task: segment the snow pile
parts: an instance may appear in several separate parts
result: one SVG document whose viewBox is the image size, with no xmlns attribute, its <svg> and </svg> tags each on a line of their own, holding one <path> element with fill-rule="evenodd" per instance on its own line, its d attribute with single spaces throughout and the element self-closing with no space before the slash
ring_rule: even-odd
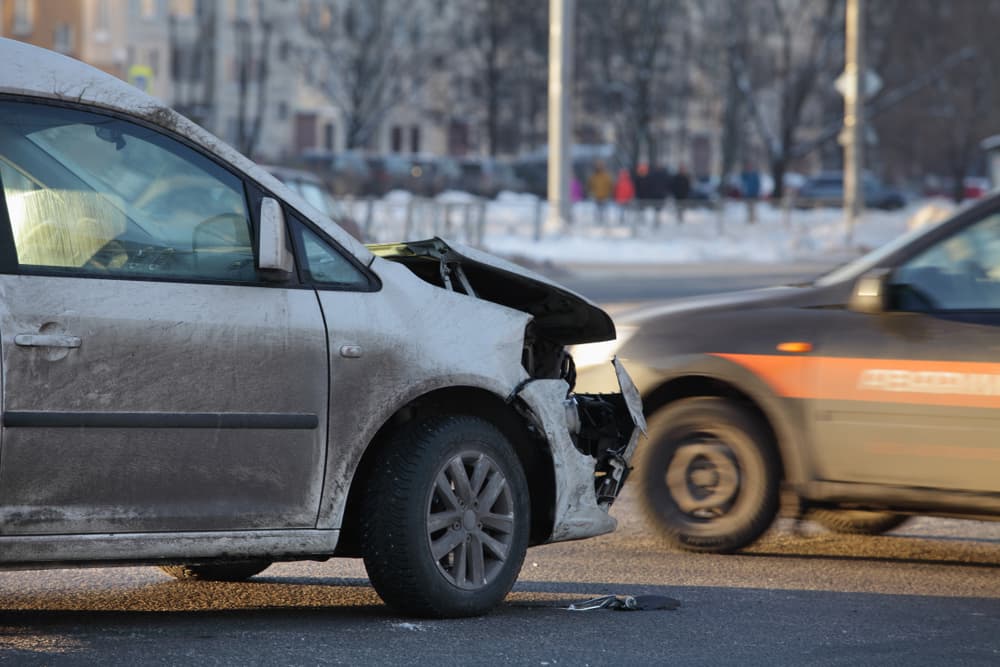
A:
<svg viewBox="0 0 1000 667">
<path fill-rule="evenodd" d="M 879 246 L 906 231 L 910 218 L 922 207 L 920 202 L 895 212 L 868 210 L 849 237 L 843 212 L 839 209 L 789 210 L 758 202 L 755 223 L 748 223 L 746 204 L 737 202 L 686 210 L 681 223 L 671 203 L 660 210 L 607 206 L 602 210 L 589 201 L 574 204 L 571 222 L 548 221 L 548 204 L 531 195 L 503 193 L 495 200 L 484 200 L 462 192 L 448 191 L 433 199 L 406 198 L 397 193 L 374 203 L 369 217 L 358 209 L 354 219 L 367 220 L 366 231 L 371 241 L 382 242 L 438 236 L 478 246 L 497 254 L 556 264 L 665 264 L 739 261 L 768 263 L 816 260 L 843 260 Z"/>
<path fill-rule="evenodd" d="M 454 190 L 448 190 L 441 193 L 435 197 L 436 201 L 441 203 L 464 204 L 476 204 L 480 199 L 474 195 L 462 191 Z"/>
</svg>

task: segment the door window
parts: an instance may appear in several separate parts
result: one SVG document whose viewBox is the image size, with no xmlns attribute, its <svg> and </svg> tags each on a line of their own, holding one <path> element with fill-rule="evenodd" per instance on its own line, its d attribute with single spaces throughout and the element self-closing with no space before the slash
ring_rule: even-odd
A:
<svg viewBox="0 0 1000 667">
<path fill-rule="evenodd" d="M 1000 310 L 1000 214 L 994 214 L 970 225 L 928 249 L 902 266 L 895 272 L 893 281 L 896 286 L 901 308 L 905 310 L 928 310 L 941 311 L 964 310 Z"/>
<path fill-rule="evenodd" d="M 367 276 L 336 250 L 332 248 L 313 232 L 299 224 L 301 246 L 303 250 L 303 274 L 306 281 L 319 286 L 347 289 L 364 289 L 370 285 Z"/>
<path fill-rule="evenodd" d="M 18 259 L 22 270 L 66 271 L 76 275 L 156 277 L 219 281 L 257 280 L 243 181 L 194 150 L 154 130 L 111 117 L 74 110 L 29 103 L 0 103 L 0 171 Z"/>
</svg>

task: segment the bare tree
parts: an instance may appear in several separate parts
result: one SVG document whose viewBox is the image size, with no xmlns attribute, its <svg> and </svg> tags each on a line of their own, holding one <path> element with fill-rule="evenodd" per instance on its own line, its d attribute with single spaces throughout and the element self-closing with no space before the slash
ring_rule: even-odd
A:
<svg viewBox="0 0 1000 667">
<path fill-rule="evenodd" d="M 686 73 L 682 63 L 678 63 L 687 5 L 681 0 L 582 0 L 579 4 L 579 77 L 584 88 L 588 110 L 614 122 L 620 145 L 630 164 L 638 163 L 644 154 L 652 161 L 657 161 L 659 149 L 653 123 L 671 113 L 676 117 L 685 115 L 683 91 Z"/>
<path fill-rule="evenodd" d="M 978 143 L 984 138 L 1000 131 L 1000 71 L 995 64 L 1000 61 L 1000 49 L 993 27 L 1000 16 L 1000 3 L 996 0 L 960 0 L 946 4 L 927 0 L 908 0 L 885 38 L 887 55 L 882 74 L 889 89 L 902 87 L 925 72 L 931 72 L 950 62 L 956 63 L 916 91 L 905 105 L 898 105 L 887 111 L 876 123 L 882 150 L 888 160 L 906 171 L 910 178 L 933 174 L 945 177 L 956 202 L 964 198 L 964 181 L 982 158 Z M 969 49 L 975 49 L 975 58 L 954 58 Z M 905 39 L 904 35 L 921 34 L 921 40 Z"/>
<path fill-rule="evenodd" d="M 229 37 L 233 38 L 237 94 L 235 134 L 232 138 L 238 150 L 248 155 L 253 155 L 259 141 L 266 107 L 271 55 L 271 45 L 275 27 L 271 5 L 260 0 L 242 6 L 247 11 L 227 23 L 218 2 L 200 2 L 195 5 L 197 10 L 191 22 L 171 14 L 169 28 L 171 55 L 171 74 L 175 98 L 173 104 L 176 109 L 199 124 L 211 127 L 219 134 L 225 133 L 217 106 L 217 91 L 223 87 L 223 72 L 217 70 L 220 44 Z"/>
<path fill-rule="evenodd" d="M 733 46 L 733 57 L 730 62 L 741 95 L 765 149 L 774 183 L 773 197 L 779 198 L 783 195 L 785 174 L 790 160 L 795 154 L 807 107 L 819 85 L 828 85 L 842 66 L 842 52 L 843 6 L 841 0 L 748 0 L 746 7 L 750 29 L 746 34 L 747 43 Z M 749 54 L 745 59 L 739 56 L 740 51 Z"/>
<path fill-rule="evenodd" d="M 237 147 L 245 155 L 252 155 L 259 141 L 266 107 L 271 55 L 271 46 L 275 23 L 264 3 L 258 0 L 253 12 L 236 18 L 233 23 L 237 76 L 237 91 L 238 97 L 236 139 Z M 254 93 L 254 103 L 249 103 L 249 97 Z"/>
<path fill-rule="evenodd" d="M 172 104 L 176 110 L 200 125 L 208 125 L 215 103 L 215 46 L 217 42 L 217 17 L 215 3 L 196 3 L 197 10 L 192 24 L 182 23 L 175 14 L 171 14 L 168 27 L 171 53 L 171 77 L 175 98 Z"/>
<path fill-rule="evenodd" d="M 741 63 L 749 62 L 750 44 L 747 5 L 742 2 L 722 2 L 700 3 L 690 0 L 689 13 L 697 26 L 697 39 L 691 50 L 695 58 L 694 66 L 700 72 L 702 85 L 694 88 L 693 92 L 698 98 L 718 99 L 717 116 L 712 119 L 717 123 L 720 150 L 719 169 L 722 179 L 732 173 L 741 158 L 746 159 L 747 134 L 749 129 L 746 106 L 740 84 Z"/>
<path fill-rule="evenodd" d="M 469 110 L 483 122 L 486 151 L 491 155 L 519 150 L 523 134 L 533 134 L 532 127 L 544 107 L 547 36 L 547 2 L 510 2 L 506 0 L 454 0 L 455 16 L 453 53 L 446 60 L 455 89 L 471 104 Z"/>
<path fill-rule="evenodd" d="M 370 142 L 393 106 L 413 99 L 426 75 L 431 49 L 424 39 L 425 3 L 402 0 L 318 0 L 309 4 L 303 18 L 305 31 L 310 38 L 309 46 L 299 52 L 308 75 L 344 115 L 347 148 L 363 147 Z"/>
</svg>

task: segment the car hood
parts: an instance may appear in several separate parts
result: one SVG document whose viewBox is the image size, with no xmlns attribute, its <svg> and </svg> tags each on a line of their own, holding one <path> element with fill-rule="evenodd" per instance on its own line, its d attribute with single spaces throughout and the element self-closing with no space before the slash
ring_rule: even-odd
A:
<svg viewBox="0 0 1000 667">
<path fill-rule="evenodd" d="M 529 313 L 533 316 L 536 333 L 562 345 L 596 342 L 615 339 L 615 326 L 608 314 L 588 299 L 542 276 L 506 260 L 464 245 L 436 238 L 428 240 L 368 245 L 368 249 L 377 256 L 405 265 L 415 274 L 429 283 Z"/>
<path fill-rule="evenodd" d="M 628 313 L 618 318 L 620 325 L 637 326 L 657 319 L 671 319 L 679 316 L 711 312 L 719 310 L 750 309 L 780 306 L 798 306 L 819 305 L 819 290 L 809 286 L 778 286 L 765 288 L 693 297 L 645 307 Z"/>
</svg>

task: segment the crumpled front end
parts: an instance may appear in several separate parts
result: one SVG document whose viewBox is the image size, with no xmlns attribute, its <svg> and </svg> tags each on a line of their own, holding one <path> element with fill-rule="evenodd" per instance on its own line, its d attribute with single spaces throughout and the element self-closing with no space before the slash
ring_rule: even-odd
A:
<svg viewBox="0 0 1000 667">
<path fill-rule="evenodd" d="M 607 512 L 622 489 L 630 470 L 630 463 L 640 435 L 646 431 L 639 393 L 621 363 L 616 358 L 613 362 L 621 390 L 621 394 L 571 394 L 567 382 L 561 379 L 538 379 L 526 383 L 516 394 L 526 407 L 530 417 L 549 444 L 552 456 L 556 485 L 553 529 L 548 542 L 554 542 L 584 538 L 612 532 L 618 523 Z"/>
<path fill-rule="evenodd" d="M 435 238 L 429 240 L 368 246 L 376 256 L 402 264 L 428 283 L 444 289 L 525 312 L 533 316 L 524 333 L 522 367 L 528 376 L 511 391 L 507 400 L 519 410 L 535 437 L 545 441 L 551 454 L 555 480 L 554 520 L 549 542 L 583 538 L 612 532 L 617 523 L 607 511 L 623 487 L 639 434 L 645 430 L 640 394 L 617 358 L 613 362 L 621 393 L 595 394 L 572 394 L 576 378 L 576 366 L 565 346 L 612 340 L 617 335 L 611 317 L 596 304 L 547 278 L 472 248 Z"/>
</svg>

